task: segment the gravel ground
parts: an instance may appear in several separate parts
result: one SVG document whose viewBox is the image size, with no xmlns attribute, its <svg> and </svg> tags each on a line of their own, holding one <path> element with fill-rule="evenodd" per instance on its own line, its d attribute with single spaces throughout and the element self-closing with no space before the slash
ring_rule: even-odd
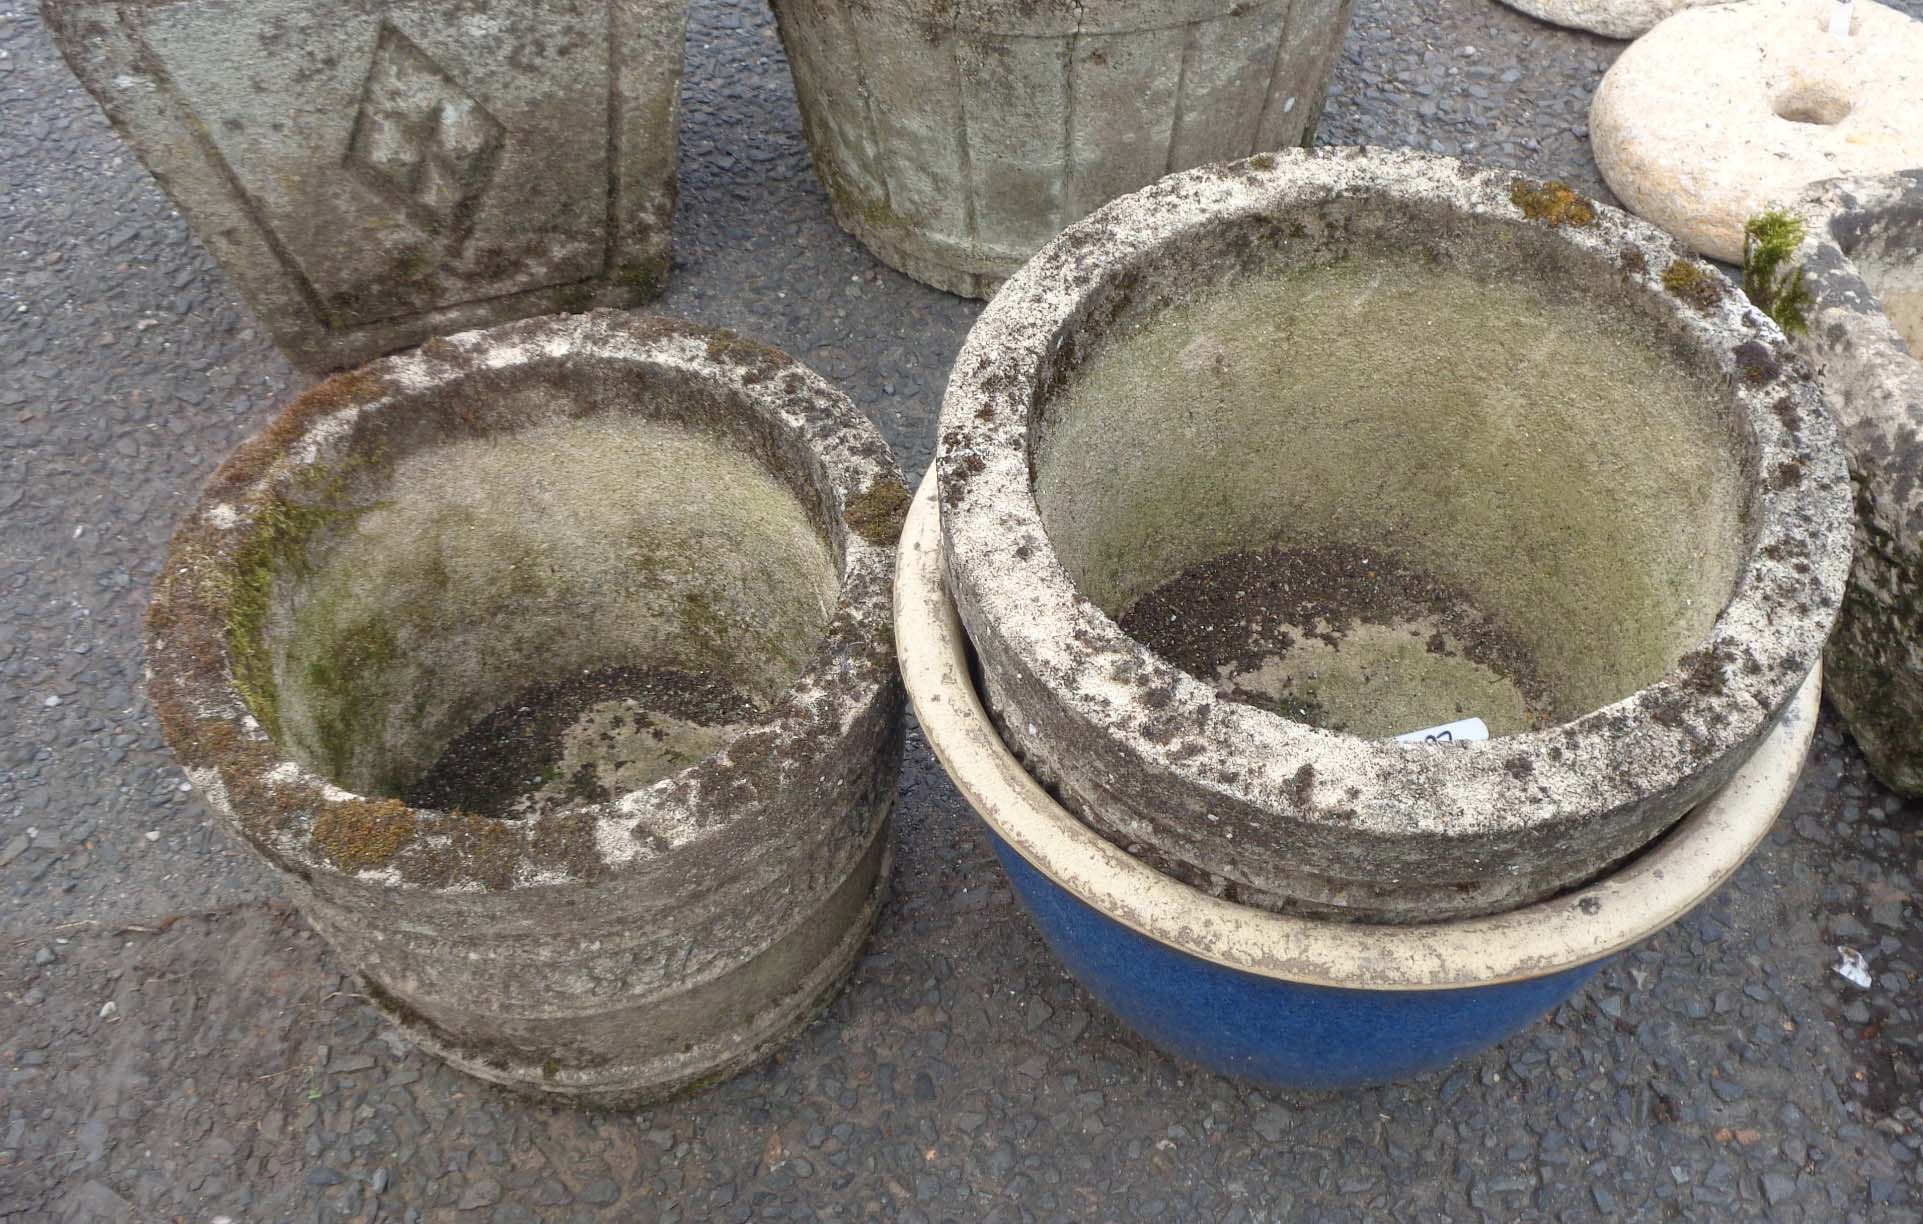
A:
<svg viewBox="0 0 1923 1224">
<path fill-rule="evenodd" d="M 202 477 L 300 384 L 57 57 L 35 12 L 0 10 L 0 931 L 0 1218 L 33 1220 L 1226 1219 L 1649 1219 L 1914 1221 L 1923 1217 L 1917 979 L 1923 959 L 1918 810 L 1878 788 L 1831 719 L 1779 829 L 1732 886 L 1680 925 L 1615 963 L 1547 1022 L 1452 1071 L 1402 1086 L 1336 1095 L 1269 1096 L 1171 1062 L 1121 1028 L 1060 973 L 1012 900 L 964 806 L 912 732 L 903 780 L 896 893 L 849 990 L 778 1060 L 700 1097 L 636 1115 L 591 1115 L 532 1105 L 447 1071 L 387 1031 L 319 940 L 279 903 L 269 875 L 219 831 L 172 767 L 139 691 L 138 619 L 168 531 Z M 833 226 L 806 160 L 785 68 L 766 11 L 740 0 L 696 0 L 690 36 L 676 276 L 660 310 L 739 329 L 798 355 L 838 382 L 878 421 L 912 474 L 927 464 L 946 367 L 978 308 L 885 271 Z M 1324 141 L 1411 145 L 1509 163 L 1602 194 L 1585 140 L 1588 94 L 1621 44 L 1543 26 L 1486 0 L 1362 0 L 1322 130 Z M 1874 978 L 1861 990 L 1833 972 L 1839 942 L 1866 953 Z"/>
</svg>

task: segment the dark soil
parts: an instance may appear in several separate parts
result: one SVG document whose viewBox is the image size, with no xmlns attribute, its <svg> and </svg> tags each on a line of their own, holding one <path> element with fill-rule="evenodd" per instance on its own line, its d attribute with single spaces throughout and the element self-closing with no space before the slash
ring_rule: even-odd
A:
<svg viewBox="0 0 1923 1224">
<path fill-rule="evenodd" d="M 563 734 L 593 706 L 610 701 L 633 701 L 645 712 L 637 714 L 632 734 L 663 738 L 663 732 L 649 726 L 646 711 L 706 726 L 719 726 L 754 718 L 758 708 L 750 698 L 717 675 L 664 668 L 643 669 L 619 667 L 586 672 L 557 682 L 530 687 L 499 706 L 451 742 L 427 772 L 399 797 L 413 807 L 505 816 L 525 814 L 516 800 L 554 780 L 563 752 Z M 594 803 L 608 799 L 591 776 L 582 778 L 579 787 L 569 786 L 570 797 Z"/>
<path fill-rule="evenodd" d="M 1461 656 L 1515 683 L 1538 721 L 1552 723 L 1553 699 L 1527 648 L 1474 606 L 1463 593 L 1430 574 L 1386 554 L 1315 548 L 1293 549 L 1279 546 L 1224 554 L 1192 568 L 1138 598 L 1117 619 L 1126 633 L 1194 677 L 1217 687 L 1221 698 L 1259 707 L 1287 718 L 1334 730 L 1314 696 L 1278 698 L 1233 684 L 1221 689 L 1220 674 L 1256 671 L 1267 657 L 1284 653 L 1301 637 L 1317 638 L 1339 651 L 1344 637 L 1357 623 L 1392 625 L 1426 619 L 1440 624 L 1459 647 Z M 1439 630 L 1426 643 L 1431 653 L 1454 653 Z"/>
</svg>

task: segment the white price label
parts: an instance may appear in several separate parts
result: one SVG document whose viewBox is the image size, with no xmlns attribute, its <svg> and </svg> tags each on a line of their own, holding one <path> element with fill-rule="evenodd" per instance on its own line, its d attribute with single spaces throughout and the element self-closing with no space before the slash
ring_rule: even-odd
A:
<svg viewBox="0 0 1923 1224">
<path fill-rule="evenodd" d="M 1398 742 L 1442 743 L 1482 741 L 1489 739 L 1488 727 L 1481 719 L 1474 717 L 1396 736 Z"/>
</svg>

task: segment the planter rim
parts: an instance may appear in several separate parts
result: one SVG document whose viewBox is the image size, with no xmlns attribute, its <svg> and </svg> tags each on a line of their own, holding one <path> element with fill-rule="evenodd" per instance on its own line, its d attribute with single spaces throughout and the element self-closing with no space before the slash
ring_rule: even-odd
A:
<svg viewBox="0 0 1923 1224">
<path fill-rule="evenodd" d="M 1096 723 L 1132 764 L 1169 774 L 1191 789 L 1274 814 L 1279 829 L 1339 830 L 1358 845 L 1433 836 L 1491 849 L 1511 835 L 1553 836 L 1558 826 L 1674 795 L 1765 735 L 1814 667 L 1844 591 L 1852 534 L 1848 476 L 1827 407 L 1777 325 L 1654 226 L 1570 193 L 1588 212 L 1563 223 L 1524 210 L 1532 194 L 1565 186 L 1415 151 L 1352 147 L 1286 151 L 1180 173 L 1114 202 L 1062 233 L 1003 286 L 978 319 L 957 359 L 943 406 L 937 461 L 946 565 L 964 609 L 1028 675 L 1063 678 L 1064 707 L 1078 724 Z M 1367 199 L 1450 212 L 1496 228 L 1540 229 L 1661 306 L 1677 336 L 1726 383 L 1730 411 L 1752 454 L 1747 549 L 1728 600 L 1708 633 L 1665 676 L 1629 695 L 1556 726 L 1446 748 L 1348 736 L 1228 700 L 1137 641 L 1078 592 L 1050 542 L 1033 490 L 1028 429 L 1032 411 L 1080 350 L 1076 330 L 1106 299 L 1151 281 L 1169 252 L 1246 225 L 1265 242 L 1288 211 Z M 1162 720 L 1209 727 L 1179 743 L 1103 712 L 1135 692 L 1172 692 Z M 1292 799 L 1292 773 L 1312 762 L 1318 787 L 1356 785 L 1368 797 L 1332 812 Z M 1718 301 L 1694 307 L 1663 288 L 1664 271 L 1686 260 L 1720 285 Z M 1375 785 L 1383 777 L 1411 779 L 1404 799 Z"/>
<path fill-rule="evenodd" d="M 1304 918 L 1233 904 L 1165 876 L 1109 842 L 1056 802 L 995 733 L 970 676 L 967 640 L 944 580 L 943 541 L 933 468 L 915 497 L 902 537 L 895 587 L 896 637 L 903 679 L 923 733 L 953 782 L 990 830 L 1050 880 L 1104 915 L 1156 941 L 1207 962 L 1266 978 L 1355 990 L 1412 991 L 1478 987 L 1545 976 L 1607 957 L 1670 925 L 1727 881 L 1766 834 L 1793 790 L 1815 728 L 1820 695 L 1820 666 L 1812 669 L 1774 729 L 1726 787 L 1687 815 L 1668 835 L 1609 875 L 1579 890 L 1496 915 L 1426 924 L 1384 925 Z"/>
<path fill-rule="evenodd" d="M 891 454 L 871 422 L 831 383 L 787 354 L 725 331 L 658 316 L 595 311 L 525 320 L 445 337 L 332 377 L 303 392 L 219 466 L 175 530 L 145 626 L 148 693 L 173 752 L 212 806 L 272 864 L 309 882 L 326 877 L 425 895 L 517 890 L 594 880 L 624 867 L 662 863 L 727 831 L 726 821 L 711 823 L 664 852 L 646 849 L 628 832 L 662 795 L 753 785 L 731 752 L 750 738 L 784 745 L 813 736 L 830 752 L 894 685 L 889 644 L 894 532 L 909 499 Z M 737 400 L 808 456 L 799 481 L 816 486 L 815 501 L 795 490 L 828 537 L 838 560 L 836 601 L 804 671 L 745 730 L 699 763 L 602 803 L 573 803 L 525 821 L 465 815 L 486 830 L 463 830 L 462 813 L 433 811 L 343 789 L 289 756 L 258 722 L 237 684 L 227 634 L 237 565 L 287 481 L 349 436 L 357 421 L 474 382 L 520 373 L 533 379 L 591 370 L 595 362 L 674 370 Z M 438 836 L 491 838 L 488 852 L 512 864 L 513 882 L 503 888 L 469 879 L 416 879 L 390 866 L 351 868 L 333 862 L 316 839 L 320 821 L 387 819 L 391 812 Z M 251 820 L 233 795 L 242 790 L 270 797 L 287 816 L 277 827 Z M 733 860 L 742 879 L 757 874 L 753 862 Z"/>
</svg>

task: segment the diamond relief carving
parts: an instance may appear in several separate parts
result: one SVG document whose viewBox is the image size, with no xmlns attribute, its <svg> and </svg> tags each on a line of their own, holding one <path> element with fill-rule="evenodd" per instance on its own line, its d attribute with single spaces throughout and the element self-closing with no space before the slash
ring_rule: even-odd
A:
<svg viewBox="0 0 1923 1224">
<path fill-rule="evenodd" d="M 457 245 L 466 237 L 481 198 L 490 185 L 507 129 L 413 41 L 389 23 L 382 26 L 349 143 L 347 169 L 405 213 L 422 229 Z"/>
</svg>

